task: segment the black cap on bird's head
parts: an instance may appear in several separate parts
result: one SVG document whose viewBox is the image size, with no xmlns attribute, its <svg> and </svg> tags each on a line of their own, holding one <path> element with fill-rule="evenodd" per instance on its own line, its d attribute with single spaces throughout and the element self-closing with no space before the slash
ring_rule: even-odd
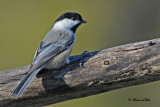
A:
<svg viewBox="0 0 160 107">
<path fill-rule="evenodd" d="M 77 13 L 73 12 L 67 12 L 63 14 L 54 22 L 57 22 L 66 18 L 68 19 L 75 20 L 73 21 L 78 20 L 82 22 L 80 23 L 86 23 L 86 21 L 82 19 L 81 15 Z"/>
<path fill-rule="evenodd" d="M 81 15 L 75 12 L 67 12 L 63 14 L 55 21 L 55 23 L 60 22 L 65 19 L 73 20 L 72 21 L 71 23 L 78 22 L 76 23 L 74 24 L 76 25 L 72 24 L 74 26 L 71 26 L 71 30 L 75 32 L 79 25 L 83 23 L 88 23 L 84 20 L 83 20 Z"/>
</svg>

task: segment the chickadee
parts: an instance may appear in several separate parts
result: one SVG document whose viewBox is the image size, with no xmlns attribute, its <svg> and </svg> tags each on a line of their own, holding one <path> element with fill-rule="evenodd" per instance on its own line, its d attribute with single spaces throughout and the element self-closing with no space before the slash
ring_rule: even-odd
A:
<svg viewBox="0 0 160 107">
<path fill-rule="evenodd" d="M 27 74 L 19 84 L 15 87 L 11 93 L 11 95 L 15 96 L 16 97 L 20 97 L 24 92 L 27 87 L 35 76 L 40 70 L 44 68 L 47 69 L 57 69 L 61 67 L 70 62 L 69 60 L 69 56 L 75 43 L 76 37 L 76 30 L 82 23 L 86 23 L 86 21 L 82 19 L 81 15 L 77 13 L 73 12 L 67 12 L 63 14 L 55 21 L 55 22 L 51 29 L 46 35 L 39 45 L 35 54 L 33 61 Z"/>
</svg>

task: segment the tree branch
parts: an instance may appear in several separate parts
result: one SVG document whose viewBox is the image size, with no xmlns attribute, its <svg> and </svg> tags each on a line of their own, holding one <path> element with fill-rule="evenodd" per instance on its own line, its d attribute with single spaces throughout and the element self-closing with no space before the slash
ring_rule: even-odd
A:
<svg viewBox="0 0 160 107">
<path fill-rule="evenodd" d="M 19 98 L 15 98 L 10 95 L 11 90 L 16 86 L 25 75 L 30 65 L 0 72 L 0 105 L 5 107 L 10 106 L 8 107 L 21 106 L 42 106 L 55 103 L 77 98 L 83 97 L 121 88 L 150 82 L 160 80 L 160 38 L 152 40 L 129 44 L 94 52 L 88 53 L 84 60 L 84 68 L 80 68 L 77 62 L 68 65 L 58 70 L 42 70 L 37 76 L 31 83 L 23 95 Z M 76 56 L 72 56 L 71 59 L 78 57 Z"/>
</svg>

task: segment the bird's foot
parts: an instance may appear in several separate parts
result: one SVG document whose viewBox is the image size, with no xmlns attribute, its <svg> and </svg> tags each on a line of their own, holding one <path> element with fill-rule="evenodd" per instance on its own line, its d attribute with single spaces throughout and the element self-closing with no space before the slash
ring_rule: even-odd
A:
<svg viewBox="0 0 160 107">
<path fill-rule="evenodd" d="M 88 51 L 84 51 L 81 55 L 80 57 L 79 66 L 83 68 L 84 66 L 83 67 L 84 62 L 83 61 L 84 59 L 87 55 Z"/>
</svg>

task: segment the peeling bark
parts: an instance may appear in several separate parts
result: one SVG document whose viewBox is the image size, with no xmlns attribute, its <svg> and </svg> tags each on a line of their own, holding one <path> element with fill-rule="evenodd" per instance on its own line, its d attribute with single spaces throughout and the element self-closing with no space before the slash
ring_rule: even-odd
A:
<svg viewBox="0 0 160 107">
<path fill-rule="evenodd" d="M 11 90 L 16 86 L 25 75 L 29 69 L 29 65 L 27 66 L 17 68 L 0 72 L 0 106 L 10 107 L 25 106 L 29 107 L 30 106 L 42 106 L 72 99 L 77 98 L 83 97 L 121 88 L 150 82 L 160 80 L 160 38 L 152 40 L 134 43 L 115 47 L 99 51 L 93 52 L 88 53 L 84 60 L 84 68 L 80 68 L 77 62 L 67 65 L 57 70 L 42 70 L 37 76 L 31 83 L 23 95 L 19 98 L 15 98 L 10 95 Z M 79 55 L 70 57 L 72 59 L 76 58 Z"/>
</svg>

